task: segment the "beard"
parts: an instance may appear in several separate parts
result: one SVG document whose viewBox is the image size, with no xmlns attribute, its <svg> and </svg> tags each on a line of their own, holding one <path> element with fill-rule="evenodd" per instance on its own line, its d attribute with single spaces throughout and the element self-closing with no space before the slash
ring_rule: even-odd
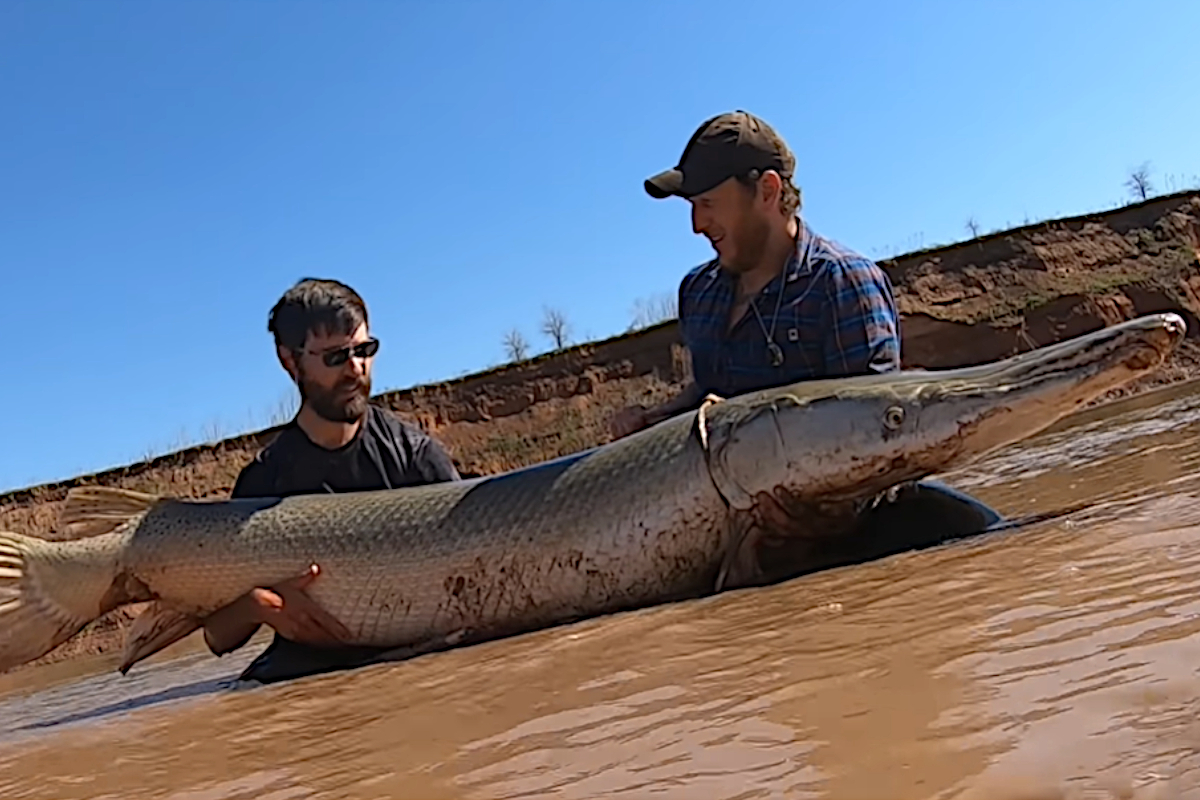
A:
<svg viewBox="0 0 1200 800">
<path fill-rule="evenodd" d="M 754 269 L 761 264 L 767 249 L 770 232 L 769 221 L 746 210 L 738 218 L 735 225 L 728 230 L 727 237 L 733 244 L 733 252 L 728 261 L 722 256 L 719 261 L 720 265 L 729 272 L 740 273 Z"/>
<path fill-rule="evenodd" d="M 371 381 L 369 376 L 345 378 L 329 389 L 311 382 L 302 374 L 297 384 L 302 401 L 307 402 L 317 415 L 331 422 L 344 423 L 352 423 L 361 419 L 367 411 L 371 388 Z"/>
</svg>

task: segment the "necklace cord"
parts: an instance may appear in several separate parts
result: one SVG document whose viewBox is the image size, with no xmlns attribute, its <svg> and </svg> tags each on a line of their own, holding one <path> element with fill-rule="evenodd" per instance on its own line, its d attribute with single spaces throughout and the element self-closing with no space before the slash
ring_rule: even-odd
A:
<svg viewBox="0 0 1200 800">
<path fill-rule="evenodd" d="M 780 272 L 778 293 L 769 332 L 757 305 L 757 297 L 751 297 L 750 304 L 765 340 L 767 349 L 771 356 L 773 365 L 777 367 L 783 363 L 784 357 L 783 351 L 775 340 L 775 331 L 781 307 L 787 269 L 785 263 L 785 269 Z M 803 256 L 803 262 L 806 266 L 809 262 L 811 243 L 811 237 L 806 237 Z M 805 295 L 808 291 L 806 288 Z"/>
</svg>

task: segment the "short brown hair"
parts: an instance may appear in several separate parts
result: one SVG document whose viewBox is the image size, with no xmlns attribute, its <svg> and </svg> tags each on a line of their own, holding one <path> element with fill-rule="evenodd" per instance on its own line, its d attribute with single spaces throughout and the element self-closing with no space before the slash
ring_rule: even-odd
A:
<svg viewBox="0 0 1200 800">
<path fill-rule="evenodd" d="M 794 153 L 777 131 L 769 125 L 764 124 L 763 131 L 765 138 L 777 148 L 785 170 L 779 173 L 782 181 L 780 204 L 781 210 L 785 216 L 791 216 L 799 211 L 802 199 L 800 189 L 794 184 L 794 177 L 796 173 L 796 159 Z M 760 175 L 755 175 L 752 180 L 756 180 Z"/>
<path fill-rule="evenodd" d="M 786 217 L 796 214 L 801 206 L 801 192 L 790 179 L 781 175 L 781 188 L 780 209 Z M 749 174 L 737 176 L 737 181 L 749 190 L 754 190 L 761 175 L 758 171 L 753 171 Z"/>
<path fill-rule="evenodd" d="M 310 332 L 338 333 L 349 334 L 361 325 L 369 323 L 365 302 L 352 288 L 336 280 L 305 278 L 298 282 L 284 294 L 270 311 L 267 330 L 273 334 L 276 344 L 294 350 L 302 349 Z"/>
<path fill-rule="evenodd" d="M 780 202 L 780 209 L 786 217 L 798 213 L 802 203 L 801 191 L 794 183 L 796 161 L 794 153 L 779 134 L 770 126 L 763 123 L 761 135 L 777 153 L 783 169 L 777 170 L 782 182 Z M 738 182 L 749 188 L 753 189 L 762 174 L 762 170 L 752 170 L 747 174 L 737 176 Z"/>
</svg>

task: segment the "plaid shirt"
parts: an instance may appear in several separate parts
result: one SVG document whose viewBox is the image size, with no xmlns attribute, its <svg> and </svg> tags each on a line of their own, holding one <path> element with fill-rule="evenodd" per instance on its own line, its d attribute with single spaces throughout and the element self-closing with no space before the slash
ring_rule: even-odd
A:
<svg viewBox="0 0 1200 800">
<path fill-rule="evenodd" d="M 783 296 L 779 296 L 781 277 L 774 277 L 755 300 L 760 318 L 751 307 L 728 334 L 727 323 L 735 300 L 736 278 L 720 268 L 716 259 L 691 270 L 679 286 L 679 319 L 683 339 L 691 354 L 695 381 L 703 391 L 727 396 L 808 379 L 892 371 L 900 368 L 900 339 L 898 314 L 888 275 L 872 261 L 816 234 L 800 219 L 796 250 L 783 271 Z M 780 366 L 773 366 L 767 335 L 770 331 L 785 358 Z"/>
</svg>

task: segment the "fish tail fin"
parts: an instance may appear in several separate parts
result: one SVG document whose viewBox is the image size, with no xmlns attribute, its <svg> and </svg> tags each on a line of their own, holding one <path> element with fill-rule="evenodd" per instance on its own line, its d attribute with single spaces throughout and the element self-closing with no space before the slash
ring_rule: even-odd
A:
<svg viewBox="0 0 1200 800">
<path fill-rule="evenodd" d="M 62 516 L 61 533 L 73 539 L 56 541 L 0 530 L 0 672 L 36 660 L 72 637 L 87 625 L 120 605 L 153 598 L 145 586 L 123 574 L 119 568 L 124 526 L 137 520 L 158 498 L 154 496 L 93 487 L 70 491 Z"/>
<path fill-rule="evenodd" d="M 102 599 L 113 582 L 112 571 L 99 561 L 92 572 L 72 568 L 71 542 L 55 542 L 10 532 L 0 532 L 0 672 L 35 660 L 64 642 L 101 614 Z"/>
</svg>

